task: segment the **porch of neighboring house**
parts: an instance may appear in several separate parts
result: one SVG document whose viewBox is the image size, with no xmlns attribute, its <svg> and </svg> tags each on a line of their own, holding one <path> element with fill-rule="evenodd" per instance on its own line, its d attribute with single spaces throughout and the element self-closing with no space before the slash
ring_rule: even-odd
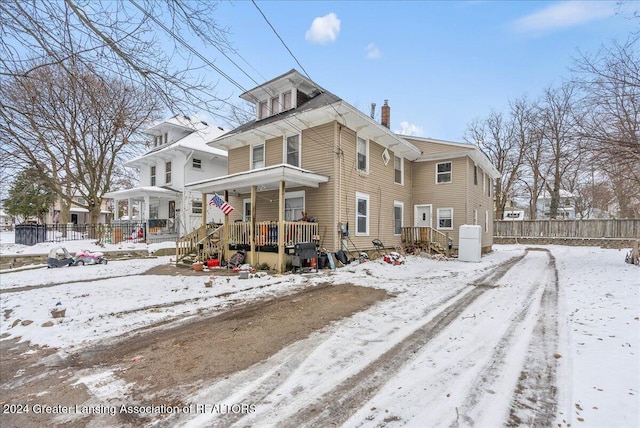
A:
<svg viewBox="0 0 640 428">
<path fill-rule="evenodd" d="M 104 197 L 114 199 L 114 217 L 110 224 L 109 237 L 113 244 L 129 240 L 151 242 L 174 241 L 180 237 L 179 225 L 176 221 L 176 201 L 181 198 L 181 193 L 173 190 L 156 187 L 149 187 L 145 188 L 137 188 L 107 193 Z M 127 210 L 121 216 L 120 207 L 124 202 Z"/>
<path fill-rule="evenodd" d="M 190 254 L 196 254 L 199 260 L 205 260 L 213 256 L 228 260 L 238 250 L 246 251 L 246 262 L 254 266 L 263 263 L 274 266 L 276 271 L 283 272 L 286 266 L 287 254 L 291 254 L 296 244 L 313 242 L 320 243 L 319 226 L 317 222 L 307 221 L 285 217 L 285 189 L 317 188 L 328 181 L 328 177 L 287 165 L 278 165 L 257 170 L 240 173 L 188 185 L 191 190 L 203 192 L 203 201 L 210 201 L 216 193 L 228 202 L 230 194 L 247 197 L 249 212 L 243 213 L 243 219 L 231 222 L 227 214 L 223 225 L 206 225 L 206 209 L 219 209 L 214 205 L 203 203 L 203 225 L 189 234 L 179 239 L 176 245 L 176 259 L 180 261 Z M 273 202 L 277 203 L 277 209 L 272 213 L 275 218 L 268 220 L 257 220 L 257 212 L 263 210 L 267 202 L 258 197 L 258 193 L 275 191 L 277 195 Z M 236 211 L 245 207 L 234 207 Z"/>
</svg>

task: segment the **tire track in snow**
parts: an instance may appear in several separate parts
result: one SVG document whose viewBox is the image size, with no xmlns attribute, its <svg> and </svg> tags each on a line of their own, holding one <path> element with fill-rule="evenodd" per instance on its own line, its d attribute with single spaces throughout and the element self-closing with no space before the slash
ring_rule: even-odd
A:
<svg viewBox="0 0 640 428">
<path fill-rule="evenodd" d="M 511 406 L 507 426 L 532 426 L 551 426 L 555 412 L 555 367 L 552 356 L 557 343 L 557 329 L 546 327 L 549 323 L 554 324 L 557 316 L 557 274 L 554 257 L 547 251 L 549 258 L 548 264 L 538 275 L 538 280 L 527 290 L 523 305 L 498 343 L 491 358 L 479 374 L 465 400 L 465 405 L 456 409 L 457 419 L 450 427 L 459 427 L 461 420 L 465 426 L 474 425 L 490 405 L 486 401 L 495 401 L 495 385 L 509 381 L 503 378 L 503 370 L 513 356 L 510 351 L 519 344 L 527 346 L 527 354 L 522 364 L 522 369 Z M 536 320 L 530 337 L 523 336 L 522 332 L 533 319 Z M 549 389 L 554 392 L 550 394 L 545 392 Z"/>
<path fill-rule="evenodd" d="M 333 426 L 340 425 L 348 419 L 379 391 L 381 387 L 399 371 L 415 354 L 448 326 L 483 293 L 495 287 L 495 283 L 527 255 L 526 251 L 524 254 L 506 261 L 473 282 L 471 289 L 465 288 L 447 302 L 446 306 L 441 305 L 442 310 L 432 319 L 379 357 L 358 373 L 348 378 L 333 389 L 305 408 L 301 409 L 293 416 L 289 417 L 277 425 L 282 427 L 320 426 L 330 420 Z M 460 299 L 455 298 L 463 293 Z"/>
</svg>

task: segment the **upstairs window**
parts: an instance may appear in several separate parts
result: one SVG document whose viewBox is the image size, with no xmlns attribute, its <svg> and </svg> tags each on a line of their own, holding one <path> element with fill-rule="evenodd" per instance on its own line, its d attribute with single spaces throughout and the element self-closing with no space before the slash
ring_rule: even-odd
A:
<svg viewBox="0 0 640 428">
<path fill-rule="evenodd" d="M 436 181 L 438 183 L 452 183 L 452 162 L 448 161 L 450 162 L 437 163 L 436 174 L 437 174 Z"/>
<path fill-rule="evenodd" d="M 156 166 L 151 166 L 150 169 L 150 184 L 151 186 L 155 186 L 156 184 Z"/>
<path fill-rule="evenodd" d="M 300 167 L 300 140 L 299 135 L 295 135 L 286 138 L 286 163 L 293 166 Z"/>
<path fill-rule="evenodd" d="M 491 197 L 491 191 L 492 183 L 491 178 L 489 175 L 487 178 L 487 196 Z"/>
<path fill-rule="evenodd" d="M 478 169 L 477 165 L 474 164 L 474 185 L 478 185 Z"/>
<path fill-rule="evenodd" d="M 292 92 L 290 91 L 286 91 L 288 92 L 283 93 L 283 111 L 286 110 L 288 110 L 292 108 Z"/>
<path fill-rule="evenodd" d="M 362 138 L 358 137 L 357 140 L 357 169 L 360 171 L 368 171 L 368 141 Z"/>
<path fill-rule="evenodd" d="M 193 200 L 192 203 L 192 214 L 202 214 L 202 208 L 203 208 L 202 204 L 202 200 Z"/>
<path fill-rule="evenodd" d="M 256 169 L 265 167 L 264 156 L 264 144 L 260 144 L 252 146 L 252 160 L 251 169 Z"/>
<path fill-rule="evenodd" d="M 394 156 L 394 175 L 395 183 L 399 184 L 403 184 L 403 167 L 404 165 L 403 158 L 396 156 Z"/>
<path fill-rule="evenodd" d="M 259 113 L 259 119 L 263 119 L 269 116 L 268 107 L 267 102 L 260 102 L 259 105 L 259 110 L 258 115 Z"/>
<path fill-rule="evenodd" d="M 195 169 L 201 170 L 202 168 L 202 160 L 200 159 L 193 158 L 192 161 L 192 167 Z"/>
<path fill-rule="evenodd" d="M 271 114 L 276 114 L 280 112 L 280 106 L 279 97 L 276 96 L 276 97 L 271 98 Z"/>
<path fill-rule="evenodd" d="M 165 163 L 165 182 L 166 184 L 170 184 L 171 182 L 172 176 L 171 178 L 172 170 L 172 166 L 171 161 Z"/>
</svg>

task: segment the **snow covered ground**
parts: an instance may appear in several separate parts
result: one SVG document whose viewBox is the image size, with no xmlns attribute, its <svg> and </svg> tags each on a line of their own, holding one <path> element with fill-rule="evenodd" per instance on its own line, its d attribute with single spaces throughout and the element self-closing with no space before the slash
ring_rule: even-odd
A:
<svg viewBox="0 0 640 428">
<path fill-rule="evenodd" d="M 316 283 L 346 283 L 383 288 L 395 296 L 317 332 L 310 337 L 286 347 L 266 361 L 194 393 L 189 399 L 193 402 L 255 403 L 256 411 L 228 424 L 263 426 L 290 426 L 328 422 L 310 413 L 311 404 L 336 399 L 363 401 L 340 419 L 342 426 L 494 426 L 528 420 L 529 412 L 521 404 L 532 397 L 518 397 L 519 391 L 531 388 L 540 393 L 534 406 L 549 405 L 555 413 L 550 420 L 554 426 L 606 427 L 640 427 L 640 268 L 624 263 L 624 252 L 593 247 L 542 246 L 543 251 L 527 251 L 521 245 L 495 245 L 493 253 L 483 257 L 480 263 L 435 260 L 417 256 L 406 257 L 406 263 L 395 267 L 377 260 L 317 274 L 269 276 L 249 280 L 217 278 L 213 288 L 204 288 L 201 277 L 139 275 L 157 264 L 170 263 L 169 257 L 141 260 L 114 261 L 106 265 L 4 272 L 0 273 L 1 309 L 5 315 L 0 322 L 2 342 L 16 337 L 68 353 L 156 322 L 198 316 L 198 311 L 222 312 L 231 301 L 287 294 Z M 213 414 L 178 415 L 171 423 L 183 426 L 211 426 Z M 0 237 L 1 253 L 47 253 L 48 247 L 20 248 L 4 235 Z M 67 311 L 50 329 L 40 325 L 51 320 L 50 310 L 59 302 Z M 72 252 L 82 248 L 94 249 L 86 242 L 64 244 Z M 552 376 L 548 383 L 535 378 L 538 370 Z M 104 400 L 117 398 L 118 388 L 114 388 Z M 34 321 L 29 326 L 14 322 L 18 319 Z M 270 391 L 258 397 L 255 391 Z"/>
</svg>

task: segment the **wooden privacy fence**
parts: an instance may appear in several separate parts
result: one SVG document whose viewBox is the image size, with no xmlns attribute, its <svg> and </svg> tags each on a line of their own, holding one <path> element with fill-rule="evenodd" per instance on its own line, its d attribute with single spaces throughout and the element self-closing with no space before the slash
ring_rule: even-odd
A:
<svg viewBox="0 0 640 428">
<path fill-rule="evenodd" d="M 494 237 L 520 237 L 543 238 L 590 238 L 635 239 L 640 238 L 640 219 L 577 219 L 573 220 L 533 220 L 511 221 L 494 221 Z"/>
</svg>

